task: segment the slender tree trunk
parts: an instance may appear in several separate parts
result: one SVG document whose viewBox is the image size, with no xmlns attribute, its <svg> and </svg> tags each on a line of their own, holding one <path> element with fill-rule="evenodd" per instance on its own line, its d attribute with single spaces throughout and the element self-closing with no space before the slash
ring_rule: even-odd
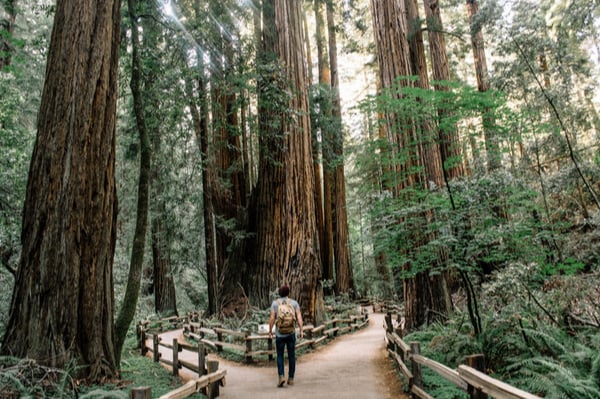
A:
<svg viewBox="0 0 600 399">
<path fill-rule="evenodd" d="M 405 35 L 407 30 L 403 11 L 399 0 L 371 0 L 371 9 L 373 21 L 373 29 L 379 68 L 378 85 L 378 92 L 393 86 L 397 77 L 410 75 L 410 56 L 408 43 Z M 401 142 L 402 135 L 396 134 L 397 124 L 395 113 L 385 114 L 380 111 L 378 118 L 386 122 L 379 124 L 378 137 L 380 143 L 386 142 L 390 145 L 380 145 L 380 157 L 382 161 L 381 180 L 381 192 L 391 192 L 395 197 L 400 196 L 399 192 L 406 184 L 410 184 L 410 176 L 402 176 L 406 169 L 401 166 L 389 161 L 396 158 L 397 153 L 407 144 Z M 375 247 L 375 263 L 377 271 L 384 278 L 384 286 L 386 294 L 391 295 L 393 286 L 391 274 L 387 265 L 387 258 L 385 252 Z M 379 226 L 373 226 L 375 232 Z"/>
<path fill-rule="evenodd" d="M 478 90 L 480 92 L 487 92 L 489 88 L 488 72 L 485 52 L 483 36 L 480 24 L 475 19 L 479 8 L 477 0 L 466 0 L 469 22 L 470 23 L 471 41 L 474 59 Z M 489 109 L 484 110 L 483 123 L 486 153 L 487 155 L 487 167 L 490 172 L 501 168 L 501 161 L 500 144 L 495 129 L 495 121 Z"/>
<path fill-rule="evenodd" d="M 118 376 L 114 331 L 113 264 L 116 236 L 115 140 L 120 17 L 120 2 L 112 0 L 97 2 L 86 0 L 65 0 L 57 3 L 47 63 L 46 76 L 38 119 L 38 132 L 31 162 L 23 215 L 22 234 L 22 251 L 12 299 L 9 319 L 0 354 L 33 359 L 48 366 L 62 368 L 75 360 L 78 365 L 76 375 L 93 383 Z"/>
<path fill-rule="evenodd" d="M 430 90 L 423 38 L 418 11 L 417 0 L 404 0 L 407 13 L 407 19 L 408 34 L 411 62 L 411 74 L 418 77 L 415 85 L 425 90 Z M 420 151 L 425 171 L 427 182 L 426 190 L 433 182 L 437 188 L 443 186 L 443 177 L 441 159 L 433 121 L 426 117 L 420 117 L 415 127 L 419 132 L 418 137 L 420 145 Z"/>
<path fill-rule="evenodd" d="M 450 81 L 450 74 L 444 34 L 438 0 L 423 0 L 426 15 L 428 40 L 429 46 L 432 69 L 432 76 L 435 83 L 434 87 L 438 91 L 449 91 L 448 85 L 440 83 Z M 441 107 L 437 110 L 440 121 L 444 121 L 443 126 L 438 124 L 438 130 L 440 153 L 444 171 L 444 179 L 447 186 L 449 180 L 464 175 L 464 168 L 461 160 L 462 156 L 461 146 L 458 135 L 457 130 L 454 126 L 450 126 L 447 122 L 452 116 L 446 108 Z"/>
<path fill-rule="evenodd" d="M 445 319 L 451 310 L 451 302 L 447 287 L 445 272 L 430 273 L 430 269 L 417 274 L 414 278 L 404 280 L 405 293 L 406 319 L 411 327 L 422 324 L 426 316 L 432 319 Z M 419 138 L 423 163 L 426 172 L 427 184 L 421 189 L 428 190 L 432 182 L 437 187 L 442 187 L 444 183 L 441 157 L 434 122 L 426 117 L 422 117 L 416 127 L 420 131 Z M 406 5 L 409 31 L 408 35 L 410 44 L 413 75 L 418 76 L 417 86 L 429 91 L 429 85 L 424 44 L 418 11 L 417 0 L 404 0 Z M 442 249 L 437 255 L 436 263 L 429 267 L 446 269 L 448 261 L 448 252 Z M 423 218 L 423 225 L 427 226 L 435 221 L 436 215 L 432 209 L 414 217 Z M 437 238 L 435 233 L 424 233 L 419 246 L 423 246 Z M 418 245 L 415 250 L 419 251 Z"/>
<path fill-rule="evenodd" d="M 341 111 L 337 54 L 336 28 L 334 20 L 333 0 L 327 0 L 327 16 L 331 78 L 332 108 L 333 136 L 332 148 L 334 163 L 330 166 L 332 170 L 333 189 L 332 196 L 332 223 L 334 256 L 336 277 L 335 282 L 335 290 L 337 294 L 348 293 L 353 295 L 355 290 L 353 272 L 350 257 L 349 237 L 346 204 L 346 195 L 344 165 L 344 138 Z"/>
<path fill-rule="evenodd" d="M 199 61 L 198 69 L 196 78 L 197 90 L 197 100 L 194 94 L 192 83 L 188 78 L 186 81 L 186 95 L 187 95 L 194 128 L 195 137 L 202 157 L 202 187 L 204 230 L 207 290 L 208 298 L 208 305 L 207 314 L 212 315 L 217 314 L 218 296 L 218 284 L 215 247 L 215 237 L 212 186 L 213 181 L 211 163 L 209 158 L 208 143 L 209 138 L 208 125 L 208 117 L 207 94 L 206 86 L 202 61 Z M 199 53 L 199 60 L 201 60 Z"/>
<path fill-rule="evenodd" d="M 140 171 L 138 183 L 137 215 L 131 255 L 130 265 L 125 295 L 116 322 L 116 347 L 118 360 L 124 344 L 130 324 L 134 317 L 140 290 L 148 220 L 151 155 L 152 151 L 145 119 L 141 85 L 142 79 L 139 30 L 137 13 L 136 9 L 137 5 L 136 0 L 128 0 L 128 11 L 131 24 L 132 66 L 132 74 L 130 84 L 133 97 L 134 110 L 137 128 L 140 139 Z"/>
<path fill-rule="evenodd" d="M 14 50 L 12 42 L 13 40 L 12 36 L 16 19 L 16 0 L 4 0 L 3 2 L 6 18 L 0 20 L 0 72 L 11 63 L 12 54 Z"/>
<path fill-rule="evenodd" d="M 195 78 L 195 88 L 190 76 L 185 79 L 186 94 L 190 109 L 196 141 L 201 154 L 202 170 L 202 191 L 203 221 L 205 252 L 205 264 L 208 302 L 207 315 L 217 314 L 218 307 L 219 285 L 217 274 L 217 266 L 215 244 L 215 232 L 213 183 L 215 179 L 213 173 L 212 160 L 209 150 L 209 131 L 208 122 L 209 118 L 207 80 L 203 60 L 203 51 L 197 47 L 196 52 L 198 63 L 197 70 L 192 73 Z M 202 18 L 201 6 L 205 3 L 201 0 L 195 0 L 194 5 L 196 16 L 196 25 L 199 29 L 206 23 Z M 197 42 L 202 43 L 202 38 L 196 38 Z"/>
<path fill-rule="evenodd" d="M 246 204 L 247 195 L 244 177 L 244 166 L 240 139 L 235 90 L 232 83 L 235 79 L 233 64 L 233 47 L 232 38 L 236 33 L 236 29 L 222 1 L 218 0 L 210 0 L 211 15 L 219 21 L 212 30 L 216 49 L 212 57 L 211 68 L 212 75 L 211 86 L 213 95 L 212 108 L 213 141 L 215 157 L 215 172 L 213 208 L 215 212 L 217 277 L 220 283 L 219 305 L 224 315 L 232 315 L 246 308 L 245 298 L 233 293 L 238 291 L 240 278 L 230 258 L 231 251 L 230 246 L 238 244 L 233 242 L 235 230 L 230 227 L 232 222 L 235 222 L 235 229 L 239 228 L 239 216 Z"/>
<path fill-rule="evenodd" d="M 331 82 L 331 75 L 325 33 L 324 4 L 324 0 L 314 0 L 313 7 L 315 15 L 315 33 L 317 50 L 319 82 L 315 95 L 315 108 L 319 108 L 319 113 L 314 119 L 312 129 L 315 135 L 320 133 L 321 139 L 320 153 L 323 176 L 323 189 L 321 194 L 321 183 L 318 179 L 317 195 L 323 199 L 319 201 L 317 210 L 319 233 L 319 239 L 321 251 L 322 273 L 323 280 L 334 280 L 333 220 L 332 215 L 332 175 L 330 166 L 332 157 L 330 130 L 331 126 L 332 108 L 330 92 Z"/>
<path fill-rule="evenodd" d="M 178 315 L 175 286 L 170 253 L 170 241 L 169 229 L 166 225 L 167 214 L 164 205 L 164 201 L 159 201 L 159 208 L 157 214 L 153 217 L 151 229 L 153 270 L 153 280 L 155 311 L 162 316 L 171 316 Z"/>
</svg>

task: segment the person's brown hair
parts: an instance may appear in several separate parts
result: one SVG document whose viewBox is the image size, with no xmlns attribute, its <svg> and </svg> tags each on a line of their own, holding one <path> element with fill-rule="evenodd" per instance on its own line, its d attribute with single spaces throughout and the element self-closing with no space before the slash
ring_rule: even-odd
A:
<svg viewBox="0 0 600 399">
<path fill-rule="evenodd" d="M 285 297 L 289 295 L 290 290 L 288 286 L 284 284 L 280 287 L 278 292 L 281 297 Z"/>
</svg>

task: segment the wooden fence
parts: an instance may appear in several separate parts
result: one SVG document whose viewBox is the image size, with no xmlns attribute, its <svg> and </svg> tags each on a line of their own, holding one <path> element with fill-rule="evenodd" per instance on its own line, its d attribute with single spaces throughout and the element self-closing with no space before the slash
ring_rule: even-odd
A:
<svg viewBox="0 0 600 399">
<path fill-rule="evenodd" d="M 151 352 L 153 356 L 153 360 L 170 366 L 174 376 L 178 376 L 180 368 L 185 368 L 198 374 L 199 378 L 191 381 L 161 398 L 166 399 L 184 398 L 202 390 L 210 398 L 218 397 L 219 391 L 219 386 L 223 386 L 226 370 L 218 371 L 218 361 L 207 360 L 208 348 L 219 353 L 225 348 L 242 353 L 247 362 L 251 362 L 256 356 L 268 356 L 269 360 L 273 360 L 275 353 L 273 339 L 268 337 L 268 333 L 260 333 L 254 334 L 249 331 L 238 331 L 217 327 L 207 327 L 197 314 L 191 313 L 183 317 L 172 317 L 159 320 L 139 322 L 136 328 L 139 347 L 143 356 Z M 368 314 L 363 307 L 360 315 L 352 315 L 347 318 L 336 318 L 328 321 L 316 327 L 309 325 L 303 327 L 305 339 L 298 342 L 296 349 L 315 346 L 330 338 L 364 327 L 369 323 Z M 171 342 L 164 342 L 161 333 L 183 328 L 184 336 L 196 340 L 197 344 L 181 343 L 174 337 Z M 131 397 L 138 399 L 150 398 L 149 387 L 142 387 L 132 390 Z M 197 363 L 184 360 L 178 355 L 184 350 L 194 352 L 197 357 Z M 170 359 L 163 358 L 160 352 L 161 347 L 170 349 L 172 355 Z M 152 347 L 147 346 L 146 342 L 151 339 Z"/>
<path fill-rule="evenodd" d="M 171 343 L 163 342 L 160 333 L 183 328 L 194 315 L 190 314 L 184 317 L 173 317 L 152 321 L 145 321 L 138 323 L 136 330 L 137 331 L 139 347 L 143 356 L 151 351 L 154 361 L 170 366 L 174 376 L 178 376 L 180 369 L 185 368 L 198 374 L 199 378 L 191 380 L 181 387 L 161 397 L 161 399 L 173 399 L 184 398 L 201 391 L 209 398 L 215 398 L 219 396 L 219 387 L 225 385 L 226 370 L 218 370 L 219 362 L 206 359 L 207 351 L 203 344 L 194 345 L 178 342 L 177 338 L 173 338 Z M 143 387 L 131 390 L 131 398 L 140 399 L 151 398 L 150 388 Z M 180 359 L 179 355 L 183 350 L 195 352 L 197 356 L 197 363 Z M 168 359 L 163 358 L 160 352 L 160 347 L 171 349 L 172 358 Z M 152 338 L 152 347 L 147 347 L 146 340 Z"/>
<path fill-rule="evenodd" d="M 184 327 L 184 335 L 206 345 L 216 352 L 220 352 L 225 348 L 241 353 L 247 362 L 252 362 L 257 356 L 267 356 L 269 360 L 273 359 L 275 352 L 273 338 L 269 338 L 268 332 L 260 333 L 253 333 L 249 330 L 243 331 L 238 331 L 217 327 L 205 327 L 202 321 L 188 323 Z M 307 347 L 313 348 L 329 338 L 359 329 L 369 324 L 368 313 L 363 311 L 361 315 L 352 315 L 347 318 L 337 318 L 329 320 L 318 326 L 308 325 L 302 327 L 305 338 L 296 344 L 297 350 Z"/>
<path fill-rule="evenodd" d="M 434 399 L 423 389 L 422 372 L 422 367 L 427 367 L 441 377 L 468 393 L 471 399 L 486 399 L 489 395 L 498 399 L 542 399 L 537 396 L 521 390 L 484 374 L 485 369 L 483 355 L 474 355 L 467 358 L 468 365 L 459 365 L 457 370 L 451 368 L 421 355 L 419 342 L 405 343 L 394 328 L 391 313 L 386 314 L 384 326 L 386 333 L 386 341 L 388 345 L 388 353 L 395 361 L 404 376 L 408 381 L 408 391 L 415 397 L 426 399 Z M 410 370 L 407 364 L 410 360 Z"/>
<path fill-rule="evenodd" d="M 219 386 L 222 386 L 226 374 L 226 370 L 219 370 L 189 381 L 182 386 L 160 397 L 159 399 L 180 399 L 185 398 L 202 391 L 208 398 L 215 398 L 219 396 Z M 151 387 L 136 387 L 131 390 L 130 395 L 131 399 L 151 399 L 152 397 Z"/>
</svg>

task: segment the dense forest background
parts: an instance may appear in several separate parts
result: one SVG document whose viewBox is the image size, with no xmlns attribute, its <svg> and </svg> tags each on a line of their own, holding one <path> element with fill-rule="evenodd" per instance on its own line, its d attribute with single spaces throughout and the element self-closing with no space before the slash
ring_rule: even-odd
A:
<svg viewBox="0 0 600 399">
<path fill-rule="evenodd" d="M 289 282 L 309 322 L 325 318 L 324 298 L 389 300 L 403 306 L 406 332 L 430 343 L 431 356 L 453 366 L 469 353 L 484 352 L 490 371 L 524 389 L 549 397 L 600 398 L 600 195 L 600 127 L 598 85 L 600 70 L 600 5 L 594 0 L 308 1 L 281 11 L 290 2 L 249 0 L 161 1 L 128 0 L 121 5 L 115 156 L 116 215 L 113 271 L 117 362 L 133 320 L 200 309 L 209 316 L 242 319 L 267 307 L 280 282 Z M 0 13 L 0 334 L 8 329 L 11 299 L 27 235 L 22 223 L 29 213 L 24 207 L 44 85 L 59 78 L 47 62 L 57 7 L 53 1 L 1 0 Z M 455 397 L 458 393 L 440 387 L 435 398 Z"/>
</svg>

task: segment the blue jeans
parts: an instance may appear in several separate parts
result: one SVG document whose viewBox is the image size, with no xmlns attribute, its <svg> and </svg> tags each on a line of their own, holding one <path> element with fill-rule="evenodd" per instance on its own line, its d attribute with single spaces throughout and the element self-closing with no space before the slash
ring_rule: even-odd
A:
<svg viewBox="0 0 600 399">
<path fill-rule="evenodd" d="M 288 360 L 289 366 L 288 375 L 288 379 L 293 379 L 295 372 L 295 352 L 296 334 L 292 332 L 292 334 L 280 337 L 276 337 L 277 366 L 279 376 L 284 376 L 284 351 L 287 346 Z"/>
</svg>

